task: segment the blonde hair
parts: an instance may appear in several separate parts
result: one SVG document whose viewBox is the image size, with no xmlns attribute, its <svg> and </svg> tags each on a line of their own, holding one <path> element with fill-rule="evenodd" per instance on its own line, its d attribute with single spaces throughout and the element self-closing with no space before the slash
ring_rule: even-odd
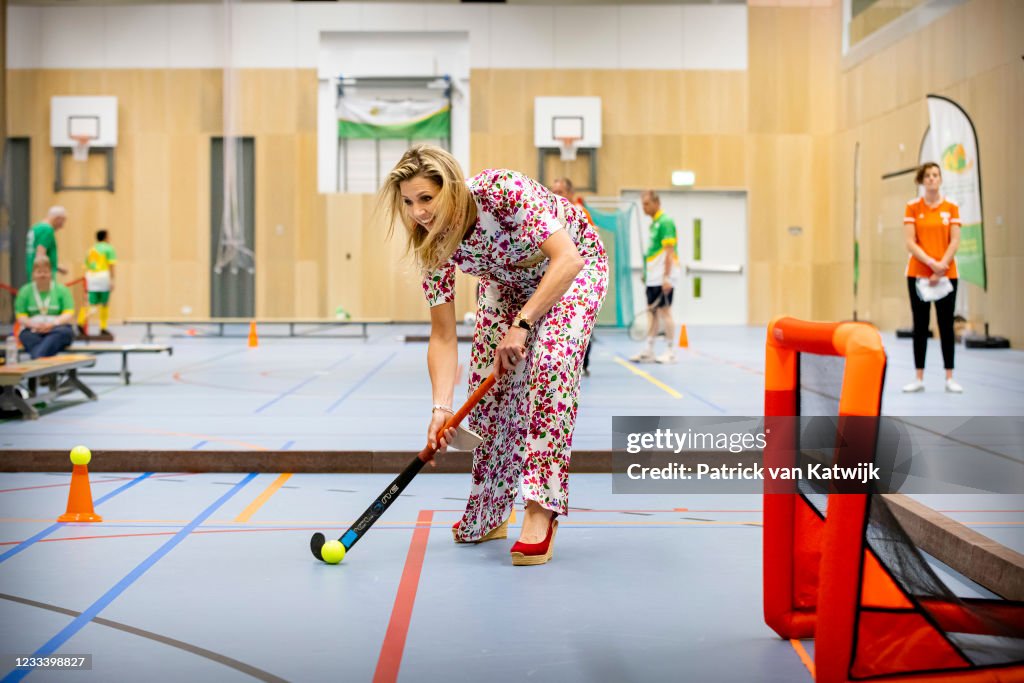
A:
<svg viewBox="0 0 1024 683">
<path fill-rule="evenodd" d="M 378 208 L 384 207 L 389 226 L 388 238 L 393 234 L 395 223 L 400 220 L 406 231 L 408 252 L 413 255 L 418 265 L 426 272 L 435 270 L 445 263 L 457 249 L 469 227 L 476 220 L 476 208 L 458 161 L 448 152 L 438 147 L 424 144 L 412 147 L 404 154 L 389 174 L 378 195 Z M 440 186 L 434 201 L 433 219 L 429 230 L 416 222 L 409 214 L 404 204 L 400 184 L 416 177 L 422 177 Z"/>
<path fill-rule="evenodd" d="M 33 261 L 32 268 L 33 274 L 38 269 L 45 268 L 49 273 L 53 270 L 51 261 L 46 255 L 37 255 Z"/>
</svg>

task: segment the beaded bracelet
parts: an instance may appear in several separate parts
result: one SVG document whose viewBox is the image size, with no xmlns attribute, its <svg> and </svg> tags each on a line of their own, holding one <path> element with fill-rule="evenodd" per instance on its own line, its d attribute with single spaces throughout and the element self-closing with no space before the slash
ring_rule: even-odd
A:
<svg viewBox="0 0 1024 683">
<path fill-rule="evenodd" d="M 450 414 L 453 415 L 455 414 L 451 407 L 440 404 L 434 404 L 432 407 L 432 412 L 437 410 L 441 410 Z"/>
</svg>

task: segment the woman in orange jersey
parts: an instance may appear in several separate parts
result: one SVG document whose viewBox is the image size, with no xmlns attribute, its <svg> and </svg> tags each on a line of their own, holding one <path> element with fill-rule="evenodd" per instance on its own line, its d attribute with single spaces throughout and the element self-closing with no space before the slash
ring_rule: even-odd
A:
<svg viewBox="0 0 1024 683">
<path fill-rule="evenodd" d="M 905 242 L 910 255 L 906 271 L 908 289 L 913 317 L 913 342 L 916 379 L 903 387 L 903 392 L 919 392 L 924 390 L 923 376 L 927 344 L 931 302 L 934 301 L 946 376 L 945 391 L 960 394 L 964 389 L 953 379 L 954 357 L 954 310 L 958 278 L 955 256 L 960 240 L 961 223 L 957 204 L 940 193 L 942 181 L 940 166 L 933 162 L 927 162 L 918 169 L 915 182 L 924 186 L 925 194 L 907 203 L 904 221 Z"/>
</svg>

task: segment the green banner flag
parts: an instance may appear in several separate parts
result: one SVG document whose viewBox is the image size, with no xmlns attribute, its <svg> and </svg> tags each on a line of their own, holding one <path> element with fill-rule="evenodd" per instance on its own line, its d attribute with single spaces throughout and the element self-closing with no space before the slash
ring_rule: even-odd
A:
<svg viewBox="0 0 1024 683">
<path fill-rule="evenodd" d="M 338 102 L 338 134 L 340 138 L 359 139 L 399 139 L 418 140 L 450 137 L 451 124 L 449 103 L 446 98 L 419 100 L 406 99 L 400 100 L 390 100 L 374 97 L 346 96 Z"/>
<path fill-rule="evenodd" d="M 978 149 L 976 132 L 967 113 L 954 102 L 944 97 L 928 95 L 930 127 L 921 149 L 921 162 L 934 161 L 941 166 L 943 178 L 943 193 L 958 204 L 962 223 L 960 244 L 956 256 L 958 274 L 962 280 L 987 289 Z"/>
</svg>

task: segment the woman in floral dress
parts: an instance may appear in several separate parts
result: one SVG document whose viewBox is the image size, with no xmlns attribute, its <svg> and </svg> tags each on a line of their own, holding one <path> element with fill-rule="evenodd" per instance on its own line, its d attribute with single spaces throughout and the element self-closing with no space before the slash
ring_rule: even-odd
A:
<svg viewBox="0 0 1024 683">
<path fill-rule="evenodd" d="M 607 288 L 608 264 L 604 246 L 582 210 L 522 174 L 508 170 L 487 170 L 466 181 L 456 159 L 440 148 L 424 145 L 411 148 L 392 170 L 380 194 L 393 222 L 404 224 L 410 249 L 424 273 L 423 288 L 431 313 L 431 333 L 427 356 L 434 405 L 428 431 L 428 440 L 443 453 L 456 433 L 439 433 L 451 411 L 458 361 L 454 290 L 456 268 L 479 278 L 477 314 L 469 377 L 472 392 L 492 370 L 500 375 L 496 385 L 471 414 L 468 426 L 484 439 L 474 452 L 472 487 L 464 515 L 452 529 L 456 542 L 477 542 L 507 537 L 507 522 L 518 492 L 526 502 L 521 536 L 512 550 L 513 564 L 540 564 L 550 559 L 557 515 L 567 513 L 569 463 L 583 357 Z"/>
</svg>

